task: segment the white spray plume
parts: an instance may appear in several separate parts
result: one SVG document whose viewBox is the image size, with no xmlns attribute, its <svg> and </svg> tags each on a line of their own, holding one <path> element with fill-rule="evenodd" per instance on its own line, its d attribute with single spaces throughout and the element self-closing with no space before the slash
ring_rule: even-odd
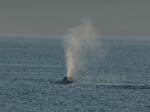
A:
<svg viewBox="0 0 150 112">
<path fill-rule="evenodd" d="M 69 29 L 68 30 L 64 38 L 65 40 L 65 45 L 66 59 L 67 73 L 67 77 L 71 77 L 86 65 L 86 61 L 85 61 L 87 57 L 87 50 L 88 50 L 92 49 L 95 45 L 94 43 L 97 37 L 95 29 L 91 21 L 87 20 L 83 20 L 80 25 L 74 27 Z"/>
<path fill-rule="evenodd" d="M 66 60 L 67 76 L 68 77 L 72 77 L 80 79 L 81 82 L 85 82 L 97 84 L 106 83 L 104 84 L 111 83 L 119 83 L 125 79 L 123 76 L 115 74 L 115 75 L 110 72 L 110 73 L 105 74 L 105 72 L 100 72 L 99 67 L 100 64 L 102 64 L 100 61 L 105 57 L 109 49 L 109 47 L 106 42 L 102 40 L 104 39 L 99 35 L 98 34 L 94 26 L 90 20 L 83 20 L 80 24 L 76 26 L 71 28 L 67 31 L 65 36 L 64 36 Z M 106 65 L 108 64 L 106 63 L 105 63 Z"/>
</svg>

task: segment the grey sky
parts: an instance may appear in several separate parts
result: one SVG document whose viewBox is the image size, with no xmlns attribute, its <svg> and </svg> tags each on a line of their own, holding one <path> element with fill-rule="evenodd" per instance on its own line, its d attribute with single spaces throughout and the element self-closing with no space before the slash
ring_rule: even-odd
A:
<svg viewBox="0 0 150 112">
<path fill-rule="evenodd" d="M 90 18 L 96 26 L 98 31 L 105 35 L 145 35 L 150 35 L 150 0 L 0 0 L 0 35 L 10 35 L 15 34 L 22 35 L 26 34 L 27 35 L 60 35 L 64 34 L 65 30 L 70 27 L 79 24 L 80 20 L 84 18 Z"/>
</svg>

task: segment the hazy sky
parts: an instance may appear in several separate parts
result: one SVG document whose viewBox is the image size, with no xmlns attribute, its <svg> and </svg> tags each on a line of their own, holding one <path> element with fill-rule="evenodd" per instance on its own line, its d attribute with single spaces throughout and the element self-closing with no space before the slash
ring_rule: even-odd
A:
<svg viewBox="0 0 150 112">
<path fill-rule="evenodd" d="M 6 34 L 7 35 L 17 34 L 22 35 L 24 34 L 29 35 L 63 35 L 66 29 L 75 25 L 79 24 L 80 20 L 84 18 L 90 18 L 96 26 L 98 31 L 105 35 L 112 35 L 110 34 L 119 35 L 150 35 L 150 0 L 0 0 L 0 35 Z"/>
</svg>

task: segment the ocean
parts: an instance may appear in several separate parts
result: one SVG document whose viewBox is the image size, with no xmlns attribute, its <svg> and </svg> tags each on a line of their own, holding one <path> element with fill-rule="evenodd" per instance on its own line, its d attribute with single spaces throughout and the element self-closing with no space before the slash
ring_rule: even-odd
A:
<svg viewBox="0 0 150 112">
<path fill-rule="evenodd" d="M 126 111 L 135 112 L 148 112 L 150 109 L 150 40 L 138 39 L 115 39 L 111 38 L 105 39 L 98 39 L 96 44 L 102 44 L 102 46 L 96 51 L 100 51 L 100 54 L 92 54 L 87 55 L 87 63 L 86 67 L 77 72 L 79 73 L 74 75 L 74 83 L 66 85 L 65 84 L 57 83 L 61 80 L 66 76 L 66 62 L 65 56 L 64 43 L 62 38 L 43 38 L 15 37 L 1 37 L 0 40 L 0 111 L 3 112 L 51 112 L 82 112 L 128 112 Z"/>
</svg>

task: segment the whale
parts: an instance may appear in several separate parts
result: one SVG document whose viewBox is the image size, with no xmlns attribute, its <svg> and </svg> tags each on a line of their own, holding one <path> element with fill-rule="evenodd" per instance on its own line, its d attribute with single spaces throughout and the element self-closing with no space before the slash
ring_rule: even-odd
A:
<svg viewBox="0 0 150 112">
<path fill-rule="evenodd" d="M 73 77 L 67 77 L 67 76 L 63 78 L 61 82 L 63 84 L 69 84 L 74 82 L 72 78 Z"/>
</svg>

